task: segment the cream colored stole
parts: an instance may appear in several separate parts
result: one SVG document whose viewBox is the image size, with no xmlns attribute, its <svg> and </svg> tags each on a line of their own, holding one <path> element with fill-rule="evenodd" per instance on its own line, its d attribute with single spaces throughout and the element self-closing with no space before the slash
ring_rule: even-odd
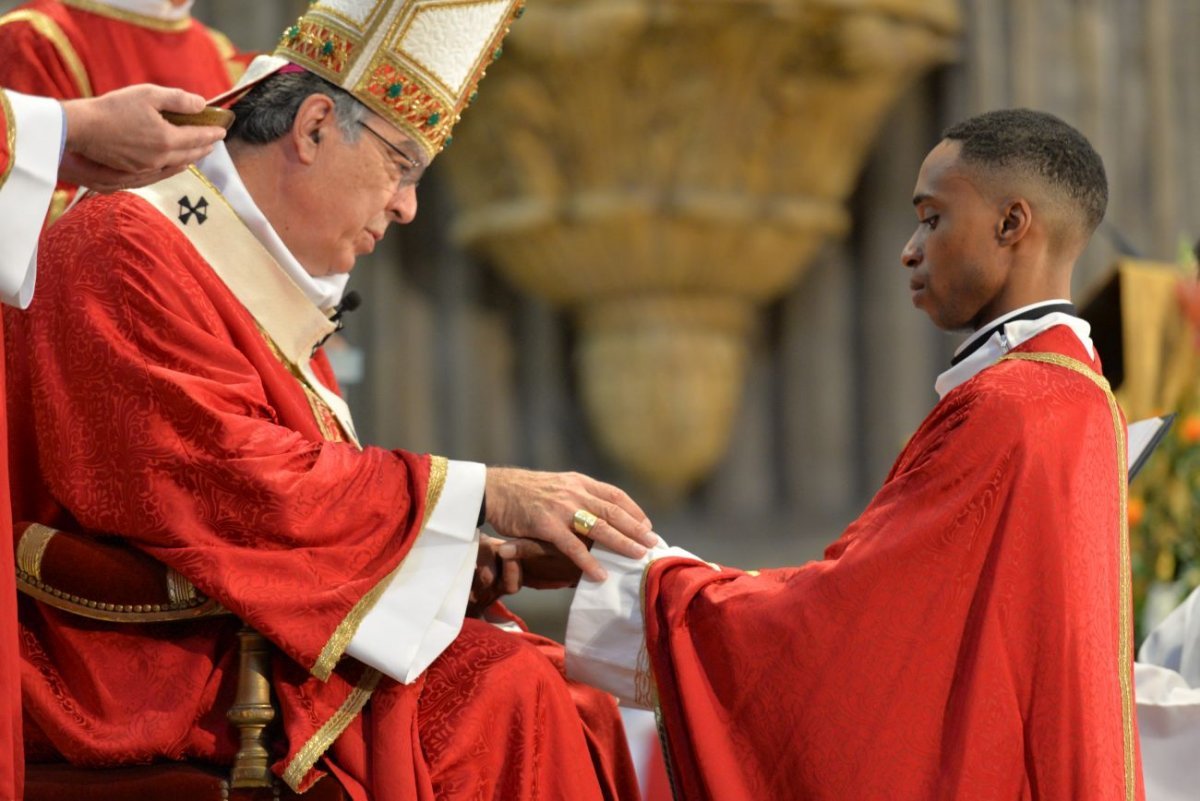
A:
<svg viewBox="0 0 1200 801">
<path fill-rule="evenodd" d="M 344 400 L 318 380 L 312 370 L 310 361 L 316 346 L 337 329 L 336 325 L 307 298 L 243 222 L 225 198 L 194 166 L 173 177 L 146 187 L 128 191 L 147 201 L 176 227 L 192 244 L 214 272 L 250 313 L 296 377 L 324 403 L 336 418 L 346 435 L 357 445 L 358 441 L 349 409 Z"/>
</svg>

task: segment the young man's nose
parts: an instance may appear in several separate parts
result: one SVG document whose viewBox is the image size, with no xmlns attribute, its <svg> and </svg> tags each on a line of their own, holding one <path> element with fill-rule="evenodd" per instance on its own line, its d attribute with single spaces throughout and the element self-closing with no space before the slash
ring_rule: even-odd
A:
<svg viewBox="0 0 1200 801">
<path fill-rule="evenodd" d="M 922 256 L 920 247 L 916 244 L 915 237 L 908 241 L 902 250 L 900 258 L 903 266 L 909 268 L 914 268 L 920 264 Z"/>
</svg>

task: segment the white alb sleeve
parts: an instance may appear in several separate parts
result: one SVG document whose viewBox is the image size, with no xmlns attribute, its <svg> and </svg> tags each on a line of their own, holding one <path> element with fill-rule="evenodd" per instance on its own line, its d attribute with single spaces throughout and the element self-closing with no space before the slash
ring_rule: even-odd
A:
<svg viewBox="0 0 1200 801">
<path fill-rule="evenodd" d="M 584 577 L 580 580 L 570 608 L 566 638 L 566 664 L 568 677 L 591 685 L 616 696 L 622 704 L 650 709 L 648 664 L 646 660 L 644 624 L 641 599 L 642 583 L 645 570 L 653 560 L 669 557 L 680 557 L 703 561 L 684 549 L 668 546 L 661 540 L 640 559 L 632 559 L 615 553 L 600 545 L 594 546 L 591 552 L 607 572 L 607 579 L 599 582 Z"/>
<path fill-rule="evenodd" d="M 445 482 L 436 506 L 428 513 L 425 526 L 378 601 L 363 618 L 345 653 L 402 683 L 412 683 L 460 633 L 476 564 L 479 536 L 476 525 L 484 489 L 487 468 L 480 463 L 449 461 Z"/>
</svg>

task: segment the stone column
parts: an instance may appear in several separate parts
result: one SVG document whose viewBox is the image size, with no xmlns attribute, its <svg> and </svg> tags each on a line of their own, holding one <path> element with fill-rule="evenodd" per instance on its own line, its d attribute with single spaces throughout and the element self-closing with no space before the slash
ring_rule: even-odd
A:
<svg viewBox="0 0 1200 801">
<path fill-rule="evenodd" d="M 708 472 L 726 450 L 747 367 L 747 340 L 759 308 L 794 285 L 817 246 L 849 225 L 844 203 L 889 103 L 928 66 L 950 57 L 959 18 L 954 0 L 841 2 L 820 0 L 541 0 L 517 24 L 479 102 L 467 114 L 446 164 L 461 204 L 457 237 L 487 255 L 517 287 L 569 310 L 578 324 L 577 367 L 582 399 L 597 440 L 611 456 L 663 496 L 679 495 Z"/>
</svg>

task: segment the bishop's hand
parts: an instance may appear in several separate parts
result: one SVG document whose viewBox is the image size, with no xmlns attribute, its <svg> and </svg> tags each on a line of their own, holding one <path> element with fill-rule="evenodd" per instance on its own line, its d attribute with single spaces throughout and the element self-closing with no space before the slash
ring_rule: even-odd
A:
<svg viewBox="0 0 1200 801">
<path fill-rule="evenodd" d="M 624 492 L 616 487 L 578 473 L 549 473 L 510 468 L 488 467 L 486 483 L 486 519 L 499 535 L 512 539 L 530 539 L 550 544 L 591 578 L 601 580 L 605 578 L 605 571 L 588 551 L 591 542 L 599 543 L 616 552 L 635 559 L 641 558 L 657 541 L 646 513 Z"/>
</svg>

